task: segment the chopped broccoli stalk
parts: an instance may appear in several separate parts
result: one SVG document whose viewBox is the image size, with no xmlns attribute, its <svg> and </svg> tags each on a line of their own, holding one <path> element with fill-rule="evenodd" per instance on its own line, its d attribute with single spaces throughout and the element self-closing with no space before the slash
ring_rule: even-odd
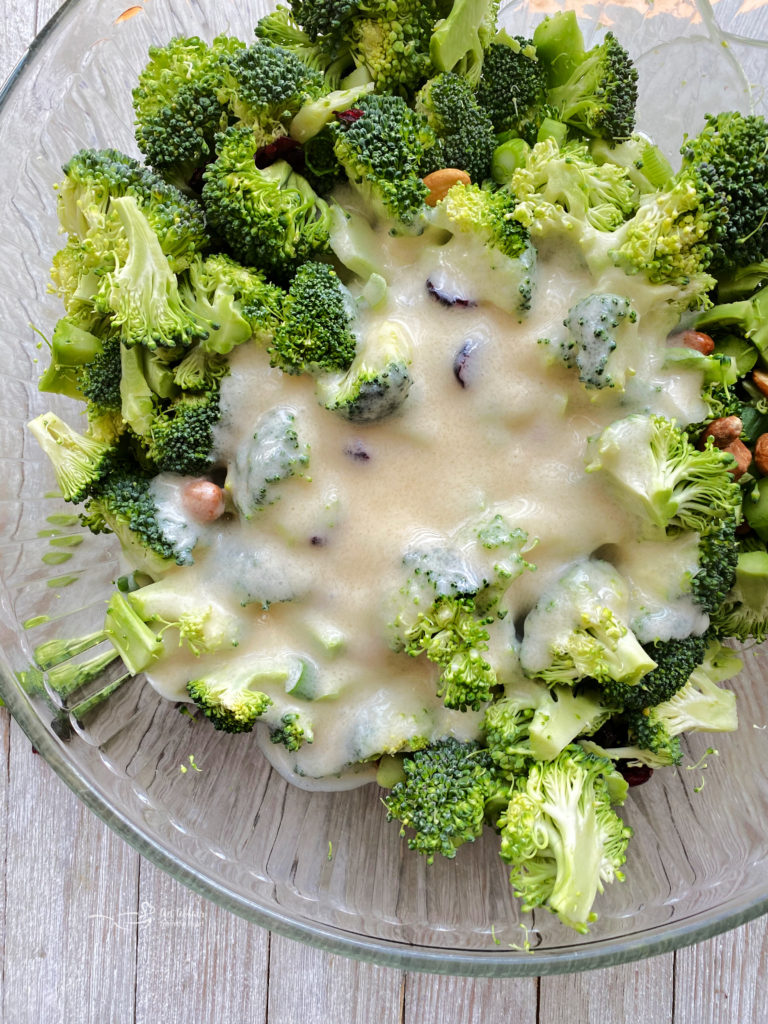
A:
<svg viewBox="0 0 768 1024">
<path fill-rule="evenodd" d="M 327 204 L 319 198 L 304 177 L 294 172 L 284 159 L 258 169 L 255 161 L 258 144 L 251 130 L 244 127 L 233 127 L 226 132 L 219 144 L 217 159 L 205 169 L 202 199 L 211 225 L 226 239 L 235 257 L 248 266 L 257 268 L 278 280 L 288 278 L 301 263 L 327 250 L 330 224 Z"/>
<path fill-rule="evenodd" d="M 354 422 L 371 422 L 379 420 L 395 412 L 406 398 L 412 382 L 408 369 L 412 355 L 412 338 L 403 325 L 396 321 L 385 321 L 365 336 L 358 353 L 345 376 L 319 380 L 319 388 L 323 404 Z"/>
<path fill-rule="evenodd" d="M 162 637 L 151 629 L 128 601 L 125 595 L 118 592 L 113 594 L 108 604 L 104 627 L 105 634 L 120 656 L 129 672 L 135 675 L 145 670 L 165 652 Z"/>
<path fill-rule="evenodd" d="M 340 114 L 334 127 L 336 156 L 343 168 L 350 184 L 362 197 L 372 214 L 382 219 L 410 224 L 422 209 L 428 191 L 422 180 L 422 169 L 427 151 L 435 144 L 435 137 L 426 120 L 408 107 L 404 100 L 396 96 L 371 94 L 361 98 L 351 110 Z"/>
<path fill-rule="evenodd" d="M 481 182 L 490 177 L 491 163 L 496 141 L 492 122 L 475 98 L 472 88 L 467 80 L 452 72 L 446 72 L 428 81 L 416 96 L 416 110 L 425 116 L 437 139 L 437 144 L 427 152 L 423 171 L 428 172 L 445 167 L 465 170 L 473 182 Z"/>
<path fill-rule="evenodd" d="M 334 203 L 331 207 L 331 222 L 330 245 L 334 254 L 342 264 L 360 278 L 367 281 L 373 274 L 383 275 L 381 262 L 382 258 L 380 240 L 366 219 L 360 214 L 342 209 L 339 205 Z"/>
<path fill-rule="evenodd" d="M 618 382 L 607 366 L 611 354 L 616 348 L 618 330 L 624 321 L 634 322 L 638 318 L 627 299 L 614 294 L 596 293 L 583 298 L 570 309 L 564 323 L 570 333 L 569 339 L 561 344 L 564 363 L 570 367 L 575 366 L 579 372 L 579 379 L 589 388 L 615 387 Z"/>
<path fill-rule="evenodd" d="M 287 406 L 278 406 L 262 414 L 257 423 L 252 437 L 238 447 L 226 481 L 225 486 L 240 514 L 246 518 L 251 518 L 258 511 L 277 499 L 273 485 L 295 475 L 302 475 L 309 463 L 309 445 L 300 438 L 295 425 L 295 412 Z"/>
<path fill-rule="evenodd" d="M 496 35 L 496 21 L 500 0 L 454 0 L 447 17 L 437 23 L 432 34 L 430 46 L 430 55 L 432 63 L 437 70 L 445 72 L 455 71 L 475 86 L 481 78 L 485 53 Z"/>
<path fill-rule="evenodd" d="M 138 437 L 143 438 L 148 436 L 155 418 L 158 406 L 157 398 L 146 377 L 143 346 L 128 347 L 120 342 L 119 350 L 120 362 L 120 373 L 118 378 L 121 401 L 120 413 L 124 421 Z"/>
<path fill-rule="evenodd" d="M 533 135 L 538 128 L 540 112 L 544 106 L 547 81 L 545 65 L 537 59 L 536 50 L 532 42 L 520 36 L 511 37 L 502 31 L 495 38 L 485 53 L 481 77 L 476 90 L 477 101 L 489 116 L 497 133 L 515 131 L 529 142 L 534 141 Z"/>
<path fill-rule="evenodd" d="M 563 923 L 584 934 L 596 917 L 592 909 L 596 895 L 603 892 L 604 884 L 624 879 L 620 869 L 625 861 L 625 850 L 632 832 L 612 810 L 612 778 L 616 773 L 610 761 L 587 753 L 578 746 L 568 746 L 555 760 L 535 763 L 513 791 L 508 807 L 499 820 L 501 831 L 501 858 L 512 867 L 510 880 L 526 911 L 542 906 L 557 914 Z"/>
<path fill-rule="evenodd" d="M 88 364 L 92 364 L 103 351 L 103 343 L 97 335 L 81 327 L 70 318 L 65 317 L 59 320 L 54 329 L 51 341 L 51 358 L 48 366 L 39 379 L 37 388 L 42 392 L 55 393 L 78 399 L 85 397 L 81 387 L 81 369 Z"/>
<path fill-rule="evenodd" d="M 485 804 L 496 788 L 488 755 L 474 743 L 462 743 L 450 737 L 402 759 L 402 768 L 405 778 L 397 782 L 384 798 L 388 820 L 398 820 L 401 824 L 401 835 L 406 835 L 406 829 L 414 830 L 408 841 L 409 848 L 423 854 L 431 865 L 436 854 L 449 858 L 455 857 L 458 847 L 467 842 L 473 842 L 482 832 L 485 819 Z"/>
<path fill-rule="evenodd" d="M 65 501 L 79 503 L 95 491 L 99 483 L 114 465 L 114 449 L 112 445 L 81 434 L 71 428 L 54 413 L 48 412 L 37 417 L 28 423 L 28 428 L 52 464 L 58 486 Z"/>
<path fill-rule="evenodd" d="M 269 350 L 272 365 L 278 366 L 286 373 L 312 372 L 348 369 L 354 358 L 356 341 L 351 329 L 353 318 L 353 302 L 333 269 L 325 264 L 312 262 L 301 266 L 292 281 L 284 305 L 284 317 L 274 334 Z"/>
<path fill-rule="evenodd" d="M 180 184 L 186 184 L 193 176 L 215 153 L 215 136 L 227 127 L 230 119 L 229 110 L 216 98 L 227 59 L 246 46 L 237 39 L 220 36 L 209 46 L 197 37 L 176 37 L 163 46 L 152 46 L 149 50 L 150 60 L 140 74 L 133 96 L 137 144 L 148 162 L 162 174 Z"/>
<path fill-rule="evenodd" d="M 287 670 L 277 661 L 259 656 L 250 656 L 231 661 L 226 666 L 216 669 L 188 682 L 187 691 L 192 700 L 212 722 L 214 728 L 230 733 L 250 732 L 258 720 L 273 703 L 272 699 L 256 687 L 281 682 Z"/>
<path fill-rule="evenodd" d="M 763 548 L 739 553 L 736 565 L 734 585 L 713 617 L 713 625 L 720 635 L 745 640 L 752 638 L 760 642 L 768 636 L 768 553 Z"/>
<path fill-rule="evenodd" d="M 697 450 L 673 422 L 660 416 L 635 414 L 610 424 L 596 440 L 587 472 L 603 471 L 610 479 L 621 496 L 653 532 L 686 529 L 707 533 L 715 519 L 732 519 L 741 502 L 740 488 L 731 475 L 734 457 L 710 444 L 702 450 Z"/>
<path fill-rule="evenodd" d="M 643 648 L 627 625 L 629 617 L 629 597 L 627 584 L 616 570 L 607 563 L 596 560 L 583 560 L 572 566 L 542 596 L 526 618 L 520 656 L 521 665 L 526 673 L 552 683 L 571 684 L 591 677 L 604 685 L 617 681 L 632 690 L 657 663 Z"/>
<path fill-rule="evenodd" d="M 318 135 L 326 125 L 332 122 L 335 113 L 347 110 L 355 105 L 356 101 L 374 89 L 374 82 L 368 82 L 349 88 L 333 91 L 303 104 L 291 121 L 289 131 L 290 137 L 303 144 Z"/>
<path fill-rule="evenodd" d="M 405 633 L 405 651 L 414 657 L 423 653 L 441 669 L 437 690 L 438 696 L 442 696 L 447 707 L 464 711 L 468 709 L 477 710 L 491 698 L 492 689 L 497 683 L 495 671 L 482 655 L 488 648 L 488 633 L 486 627 L 491 620 L 478 615 L 472 598 L 439 596 L 429 609 L 419 612 L 414 623 Z"/>
</svg>

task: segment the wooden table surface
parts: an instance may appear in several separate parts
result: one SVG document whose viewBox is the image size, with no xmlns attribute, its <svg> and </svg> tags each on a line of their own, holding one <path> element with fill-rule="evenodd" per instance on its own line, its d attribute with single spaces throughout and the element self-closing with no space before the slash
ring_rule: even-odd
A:
<svg viewBox="0 0 768 1024">
<path fill-rule="evenodd" d="M 21 730 L 0 710 L 0 855 L 0 1024 L 395 1024 L 560 1024 L 764 1024 L 768 1021 L 767 932 L 765 918 L 702 944 L 642 962 L 579 975 L 519 980 L 477 980 L 410 974 L 332 956 L 269 933 L 205 901 L 144 860 L 82 806 L 31 747 Z M 2 0 L 0 7 L 0 80 L 8 74 L 36 33 L 60 5 L 59 0 Z"/>
</svg>

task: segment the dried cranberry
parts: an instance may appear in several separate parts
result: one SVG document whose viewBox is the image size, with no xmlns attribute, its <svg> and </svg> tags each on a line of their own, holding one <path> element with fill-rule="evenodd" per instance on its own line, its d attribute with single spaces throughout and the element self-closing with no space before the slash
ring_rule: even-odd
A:
<svg viewBox="0 0 768 1024">
<path fill-rule="evenodd" d="M 369 453 L 365 448 L 363 444 L 358 440 L 349 445 L 345 449 L 345 454 L 358 461 L 369 461 L 371 457 Z"/>
<path fill-rule="evenodd" d="M 336 120 L 346 125 L 352 125 L 363 116 L 364 111 L 358 108 L 351 108 L 344 111 L 335 113 Z"/>
<path fill-rule="evenodd" d="M 471 308 L 476 306 L 476 301 L 453 295 L 449 295 L 438 289 L 429 278 L 426 283 L 427 290 L 431 297 L 446 307 Z"/>
<path fill-rule="evenodd" d="M 647 782 L 653 774 L 653 769 L 645 765 L 630 766 L 624 762 L 618 765 L 619 770 L 629 787 L 633 787 L 641 785 Z"/>
<path fill-rule="evenodd" d="M 281 136 L 273 142 L 258 149 L 255 154 L 255 164 L 258 169 L 264 169 L 280 159 L 285 159 L 291 164 L 293 155 L 299 155 L 300 145 L 297 141 L 287 136 Z"/>
<path fill-rule="evenodd" d="M 462 388 L 466 388 L 471 379 L 470 358 L 477 349 L 480 343 L 477 339 L 469 338 L 463 345 L 454 357 L 453 370 L 455 376 Z"/>
</svg>

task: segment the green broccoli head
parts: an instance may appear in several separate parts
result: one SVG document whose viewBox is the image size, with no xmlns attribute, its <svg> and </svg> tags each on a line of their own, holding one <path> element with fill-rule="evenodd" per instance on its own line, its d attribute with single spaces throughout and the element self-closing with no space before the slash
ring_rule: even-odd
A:
<svg viewBox="0 0 768 1024">
<path fill-rule="evenodd" d="M 95 493 L 100 483 L 113 467 L 116 453 L 113 445 L 81 434 L 71 428 L 54 413 L 48 412 L 37 417 L 28 424 L 29 429 L 51 462 L 59 488 L 65 501 L 77 503 Z"/>
<path fill-rule="evenodd" d="M 427 189 L 422 180 L 422 170 L 427 152 L 435 143 L 435 136 L 424 118 L 413 110 L 399 96 L 370 94 L 361 98 L 351 110 L 339 114 L 334 128 L 336 157 L 344 169 L 350 184 L 362 197 L 375 215 L 383 219 L 410 224 L 423 207 Z"/>
<path fill-rule="evenodd" d="M 547 80 L 544 65 L 537 59 L 535 48 L 532 42 L 520 36 L 511 37 L 501 31 L 485 53 L 481 77 L 476 90 L 476 100 L 489 116 L 497 134 L 513 130 L 528 141 L 534 141 L 539 119 L 537 113 L 545 104 Z"/>
<path fill-rule="evenodd" d="M 613 387 L 621 383 L 608 369 L 608 361 L 617 344 L 617 332 L 624 320 L 633 322 L 638 318 L 627 298 L 609 293 L 596 293 L 583 298 L 570 309 L 564 323 L 569 331 L 569 336 L 561 345 L 562 357 L 566 366 L 577 368 L 580 380 L 589 388 Z"/>
<path fill-rule="evenodd" d="M 734 584 L 738 555 L 735 531 L 737 524 L 735 517 L 716 520 L 710 529 L 701 535 L 699 546 L 699 568 L 691 582 L 691 591 L 695 601 L 710 615 L 716 613 Z"/>
<path fill-rule="evenodd" d="M 428 863 L 432 863 L 436 854 L 449 858 L 455 857 L 457 848 L 467 842 L 473 842 L 482 832 L 485 816 L 485 807 L 495 788 L 492 767 L 489 757 L 476 743 L 462 743 L 450 737 L 405 757 L 402 764 L 406 779 L 397 783 L 384 798 L 388 820 L 398 820 L 401 824 L 401 836 L 410 828 L 414 834 L 408 838 L 408 847 L 426 856 Z"/>
<path fill-rule="evenodd" d="M 262 682 L 260 666 L 247 659 L 242 659 L 187 683 L 187 691 L 191 699 L 218 730 L 230 733 L 251 732 L 259 718 L 274 703 L 265 693 L 253 688 Z"/>
<path fill-rule="evenodd" d="M 704 533 L 711 529 L 714 519 L 734 519 L 741 502 L 740 488 L 732 477 L 733 457 L 710 444 L 702 450 L 695 448 L 674 422 L 659 416 L 635 414 L 610 424 L 596 440 L 587 472 L 601 471 L 609 477 L 621 499 L 640 516 L 648 532 L 694 530 Z"/>
<path fill-rule="evenodd" d="M 253 435 L 238 447 L 229 469 L 225 486 L 240 514 L 250 519 L 258 510 L 276 500 L 273 485 L 292 476 L 302 474 L 309 463 L 309 446 L 298 434 L 293 410 L 285 406 L 278 406 L 263 413 L 257 421 Z"/>
<path fill-rule="evenodd" d="M 299 750 L 305 743 L 309 744 L 313 743 L 314 736 L 311 722 L 306 715 L 298 711 L 288 711 L 281 716 L 278 725 L 270 730 L 270 738 L 273 743 L 283 745 L 288 751 L 293 752 Z"/>
<path fill-rule="evenodd" d="M 408 98 L 431 73 L 430 41 L 436 17 L 436 5 L 430 0 L 368 0 L 356 5 L 358 10 L 346 29 L 345 39 L 355 66 L 366 70 L 374 83 L 377 92 L 401 95 Z"/>
<path fill-rule="evenodd" d="M 146 455 L 161 471 L 176 473 L 180 475 L 198 475 L 210 468 L 213 460 L 213 431 L 221 416 L 218 392 L 217 388 L 201 394 L 186 394 L 176 399 L 158 413 L 151 426 L 146 442 Z"/>
<path fill-rule="evenodd" d="M 512 867 L 510 879 L 525 911 L 542 906 L 557 914 L 564 924 L 585 934 L 596 917 L 592 909 L 596 895 L 603 892 L 605 883 L 624 879 L 621 871 L 631 831 L 612 809 L 613 795 L 627 791 L 610 761 L 587 753 L 579 746 L 568 746 L 551 762 L 532 762 L 527 775 L 517 782 L 506 810 L 498 821 L 501 831 L 501 858 Z"/>
<path fill-rule="evenodd" d="M 427 152 L 423 169 L 427 173 L 444 167 L 461 169 L 467 172 L 473 182 L 481 182 L 491 176 L 491 160 L 496 144 L 493 123 L 479 104 L 468 81 L 450 71 L 429 80 L 416 96 L 416 110 L 424 116 L 437 137 L 437 144 Z"/>
<path fill-rule="evenodd" d="M 204 207 L 211 224 L 227 242 L 237 259 L 279 280 L 287 279 L 302 262 L 327 250 L 330 225 L 328 208 L 301 175 L 295 173 L 286 161 L 280 160 L 262 169 L 256 167 L 255 158 L 258 144 L 251 129 L 236 126 L 228 130 L 220 141 L 217 159 L 206 168 L 202 195 Z"/>
<path fill-rule="evenodd" d="M 617 679 L 605 679 L 600 682 L 605 701 L 616 708 L 634 711 L 653 706 L 669 699 L 684 686 L 694 669 L 702 663 L 707 650 L 709 641 L 706 635 L 692 635 L 687 637 L 653 642 L 645 646 L 646 655 L 654 667 L 633 685 Z"/>
<path fill-rule="evenodd" d="M 295 17 L 295 12 L 279 5 L 276 10 L 259 20 L 255 29 L 257 37 L 290 52 L 308 68 L 322 74 L 329 89 L 337 89 L 343 75 L 352 70 L 353 64 L 348 46 L 340 36 L 310 33 L 300 27 Z M 296 3 L 291 6 L 296 9 Z"/>
<path fill-rule="evenodd" d="M 572 684 L 588 677 L 605 685 L 617 680 L 631 690 L 656 666 L 654 660 L 643 648 L 627 625 L 629 617 L 629 596 L 627 584 L 616 570 L 607 563 L 589 558 L 576 563 L 543 593 L 535 607 L 526 617 L 520 655 L 521 664 L 526 673 L 551 683 Z"/>
<path fill-rule="evenodd" d="M 187 183 L 215 153 L 215 137 L 230 123 L 230 113 L 217 97 L 227 60 L 246 47 L 240 40 L 219 35 L 210 46 L 198 38 L 176 37 L 163 46 L 151 46 L 149 52 L 150 60 L 140 74 L 133 96 L 137 143 L 147 162 L 165 176 L 176 182 Z"/>
<path fill-rule="evenodd" d="M 768 552 L 762 547 L 740 552 L 737 559 L 733 586 L 712 616 L 713 625 L 720 635 L 745 640 L 752 638 L 760 642 L 768 636 Z"/>
<path fill-rule="evenodd" d="M 283 320 L 276 329 L 271 343 L 268 347 L 272 364 L 287 373 L 312 372 L 349 369 L 355 355 L 356 340 L 352 330 L 353 305 L 348 293 L 333 270 L 326 264 L 307 262 L 299 268 L 292 281 L 283 305 Z"/>
</svg>

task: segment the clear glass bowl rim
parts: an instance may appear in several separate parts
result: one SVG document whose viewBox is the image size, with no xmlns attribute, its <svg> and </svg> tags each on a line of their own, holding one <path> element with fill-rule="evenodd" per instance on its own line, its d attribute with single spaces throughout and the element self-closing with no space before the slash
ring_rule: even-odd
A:
<svg viewBox="0 0 768 1024">
<path fill-rule="evenodd" d="M 397 943 L 374 940 L 339 929 L 324 928 L 245 899 L 171 855 L 134 822 L 130 820 L 65 757 L 54 736 L 47 729 L 16 680 L 0 650 L 0 694 L 12 716 L 38 752 L 62 780 L 97 817 L 142 855 L 188 888 L 249 921 L 291 939 L 305 943 L 325 951 L 402 970 L 481 977 L 515 977 L 573 973 L 612 966 L 659 955 L 714 937 L 768 913 L 768 891 L 763 899 L 731 900 L 703 918 L 654 928 L 643 936 L 599 941 L 592 952 L 588 946 L 543 952 L 467 952 L 445 949 L 432 952 Z M 0 89 L 0 119 L 15 88 L 64 17 L 79 6 L 81 0 L 65 0 L 27 49 Z"/>
</svg>

